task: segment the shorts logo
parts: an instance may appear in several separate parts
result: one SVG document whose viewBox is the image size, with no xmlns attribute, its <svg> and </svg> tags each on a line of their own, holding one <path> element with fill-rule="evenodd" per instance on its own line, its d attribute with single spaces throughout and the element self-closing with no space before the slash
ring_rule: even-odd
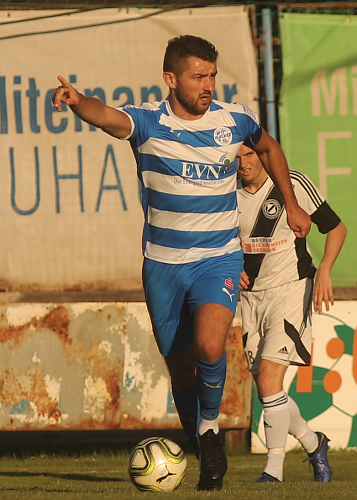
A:
<svg viewBox="0 0 357 500">
<path fill-rule="evenodd" d="M 278 353 L 286 354 L 290 354 L 289 353 L 286 346 L 285 346 L 277 351 L 279 352 Z"/>
<path fill-rule="evenodd" d="M 225 287 L 230 288 L 228 289 L 234 290 L 234 286 L 233 282 L 231 278 L 227 278 L 229 279 L 225 279 Z"/>
<path fill-rule="evenodd" d="M 222 146 L 231 144 L 233 136 L 231 130 L 227 127 L 220 127 L 214 130 L 214 140 L 217 144 L 222 145 Z"/>
<path fill-rule="evenodd" d="M 224 292 L 228 295 L 232 303 L 233 299 L 233 296 L 236 294 L 232 293 L 231 293 L 227 290 L 228 289 L 223 287 L 222 290 Z"/>
<path fill-rule="evenodd" d="M 269 219 L 275 219 L 279 216 L 282 209 L 280 204 L 277 200 L 273 199 L 267 199 L 262 205 L 262 211 L 265 217 Z"/>
<path fill-rule="evenodd" d="M 228 289 L 233 290 L 234 290 L 234 284 L 232 278 L 227 278 L 229 279 L 225 279 L 224 286 L 222 289 L 222 291 L 226 293 L 230 298 L 231 302 L 233 301 L 233 296 L 235 295 L 234 293 L 230 293 Z"/>
</svg>

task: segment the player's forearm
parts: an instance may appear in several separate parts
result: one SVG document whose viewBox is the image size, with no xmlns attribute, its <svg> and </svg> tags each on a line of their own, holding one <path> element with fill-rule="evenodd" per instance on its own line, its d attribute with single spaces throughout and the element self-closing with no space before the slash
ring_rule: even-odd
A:
<svg viewBox="0 0 357 500">
<path fill-rule="evenodd" d="M 81 94 L 78 94 L 79 100 L 78 104 L 70 105 L 70 107 L 75 114 L 84 121 L 96 127 L 117 138 L 124 138 L 128 136 L 131 130 L 131 124 L 128 116 L 124 113 L 114 108 L 107 106 L 98 99 L 93 97 L 87 97 Z"/>
<path fill-rule="evenodd" d="M 324 271 L 330 272 L 336 259 L 339 254 L 345 239 L 347 232 L 345 225 L 341 221 L 334 229 L 328 232 L 326 239 L 325 249 L 323 257 L 319 266 L 319 270 Z"/>
<path fill-rule="evenodd" d="M 101 129 L 105 123 L 106 117 L 105 108 L 108 107 L 97 98 L 84 96 L 83 94 L 78 93 L 78 97 L 79 101 L 77 105 L 70 105 L 71 110 L 80 118 L 84 121 Z"/>
</svg>

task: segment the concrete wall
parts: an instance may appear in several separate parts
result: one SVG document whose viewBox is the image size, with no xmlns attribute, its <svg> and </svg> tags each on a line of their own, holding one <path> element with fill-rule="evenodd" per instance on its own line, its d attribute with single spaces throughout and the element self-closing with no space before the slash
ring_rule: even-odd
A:
<svg viewBox="0 0 357 500">
<path fill-rule="evenodd" d="M 0 303 L 0 430 L 91 430 L 114 429 L 176 429 L 181 427 L 173 402 L 167 370 L 155 343 L 145 302 L 106 302 L 34 303 Z M 251 400 L 251 379 L 247 369 L 241 338 L 240 315 L 238 311 L 229 335 L 227 350 L 229 370 L 221 410 L 221 428 L 250 428 Z"/>
</svg>

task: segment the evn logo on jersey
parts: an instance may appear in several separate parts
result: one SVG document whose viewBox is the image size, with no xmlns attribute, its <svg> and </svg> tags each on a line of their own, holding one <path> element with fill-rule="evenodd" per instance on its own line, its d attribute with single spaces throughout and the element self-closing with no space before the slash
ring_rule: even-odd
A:
<svg viewBox="0 0 357 500">
<path fill-rule="evenodd" d="M 267 199 L 262 205 L 262 211 L 265 217 L 269 219 L 274 219 L 278 217 L 279 216 L 282 209 L 280 204 L 277 200 L 273 199 Z"/>
<path fill-rule="evenodd" d="M 188 178 L 194 178 L 199 179 L 204 178 L 208 179 L 212 178 L 217 179 L 219 178 L 220 171 L 222 167 L 221 165 L 207 165 L 195 163 L 182 162 L 182 176 Z"/>
</svg>

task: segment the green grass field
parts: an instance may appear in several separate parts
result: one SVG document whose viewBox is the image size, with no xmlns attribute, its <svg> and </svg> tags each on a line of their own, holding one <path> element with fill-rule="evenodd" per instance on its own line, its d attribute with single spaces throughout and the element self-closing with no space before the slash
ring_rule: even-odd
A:
<svg viewBox="0 0 357 500">
<path fill-rule="evenodd" d="M 329 452 L 330 462 L 333 469 L 333 479 L 331 483 L 314 483 L 313 474 L 307 462 L 303 463 L 306 456 L 303 452 L 291 452 L 286 455 L 284 483 L 278 484 L 255 484 L 254 480 L 261 474 L 265 461 L 265 455 L 239 455 L 229 454 L 229 469 L 221 492 L 195 492 L 198 475 L 197 462 L 193 455 L 188 455 L 188 470 L 186 478 L 180 488 L 172 493 L 142 493 L 133 486 L 128 478 L 127 467 L 128 454 L 123 452 L 116 454 L 105 453 L 86 455 L 80 457 L 40 455 L 26 458 L 4 457 L 0 459 L 0 500 L 15 499 L 39 499 L 54 500 L 58 499 L 75 500 L 118 499 L 118 500 L 151 498 L 157 496 L 174 500 L 182 500 L 207 497 L 229 500 L 268 500 L 272 499 L 307 500 L 320 499 L 327 500 L 348 499 L 352 500 L 357 498 L 357 453 L 353 451 Z"/>
</svg>

